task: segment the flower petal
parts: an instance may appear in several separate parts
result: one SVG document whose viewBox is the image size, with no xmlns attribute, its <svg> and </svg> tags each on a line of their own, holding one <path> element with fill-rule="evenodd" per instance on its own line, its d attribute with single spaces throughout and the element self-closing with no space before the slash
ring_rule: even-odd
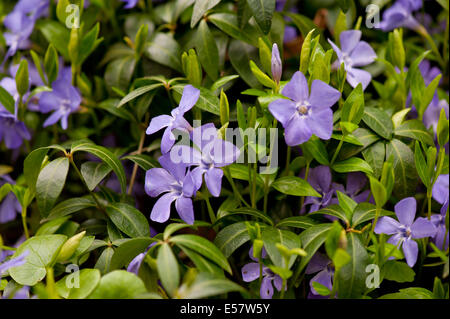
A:
<svg viewBox="0 0 450 319">
<path fill-rule="evenodd" d="M 200 90 L 196 88 L 191 85 L 186 85 L 183 90 L 182 96 L 179 104 L 179 108 L 182 113 L 184 113 L 191 109 L 194 106 L 198 99 L 200 95 Z"/>
<path fill-rule="evenodd" d="M 285 99 L 279 99 L 270 103 L 268 107 L 271 114 L 284 126 L 282 127 L 286 127 L 293 115 L 296 111 L 296 107 L 295 103 L 289 100 Z"/>
<path fill-rule="evenodd" d="M 310 115 L 307 120 L 308 122 L 308 126 L 313 134 L 320 138 L 324 140 L 329 140 L 331 137 L 333 129 L 333 114 L 332 110 L 328 108 L 322 109 L 317 110 L 313 108 Z"/>
<path fill-rule="evenodd" d="M 367 71 L 354 68 L 348 68 L 347 71 L 347 80 L 352 87 L 354 88 L 360 83 L 362 84 L 363 90 L 365 90 L 369 84 L 372 78 L 371 74 Z"/>
<path fill-rule="evenodd" d="M 187 197 L 182 196 L 177 199 L 175 203 L 176 209 L 180 218 L 186 222 L 188 224 L 193 225 L 194 223 L 194 213 L 192 199 Z"/>
<path fill-rule="evenodd" d="M 172 202 L 179 196 L 176 194 L 171 192 L 166 194 L 165 194 L 159 198 L 153 207 L 150 217 L 150 219 L 156 222 L 163 223 L 167 221 L 169 219 L 170 215 L 171 206 Z"/>
<path fill-rule="evenodd" d="M 322 81 L 318 80 L 313 80 L 311 87 L 311 92 L 308 100 L 314 110 L 319 109 L 332 107 L 339 99 L 341 95 L 339 91 Z"/>
<path fill-rule="evenodd" d="M 216 168 L 212 168 L 207 171 L 206 172 L 205 177 L 205 181 L 208 188 L 212 196 L 216 197 L 220 196 L 223 173 L 222 169 Z"/>
<path fill-rule="evenodd" d="M 169 192 L 172 188 L 171 184 L 177 183 L 175 179 L 166 169 L 162 168 L 152 168 L 146 172 L 145 181 L 145 190 L 148 195 L 152 197 L 157 197 L 164 192 Z"/>
<path fill-rule="evenodd" d="M 260 267 L 259 263 L 249 263 L 245 265 L 244 265 L 241 272 L 242 272 L 242 277 L 245 282 L 250 282 L 255 280 L 259 278 L 260 274 Z"/>
<path fill-rule="evenodd" d="M 403 242 L 403 246 L 402 246 L 406 261 L 408 265 L 408 266 L 413 267 L 415 264 L 417 260 L 418 252 L 418 244 L 412 239 L 407 239 Z"/>
<path fill-rule="evenodd" d="M 350 56 L 350 57 L 352 61 L 352 66 L 355 67 L 359 67 L 367 65 L 373 63 L 377 57 L 376 53 L 368 43 L 364 41 L 362 41 L 357 44 L 355 48 L 352 52 Z"/>
<path fill-rule="evenodd" d="M 340 33 L 340 42 L 342 51 L 348 54 L 349 54 L 354 50 L 361 38 L 362 32 L 359 30 L 348 30 Z"/>
<path fill-rule="evenodd" d="M 400 201 L 395 205 L 394 210 L 397 216 L 400 223 L 406 226 L 411 226 L 413 223 L 416 213 L 416 201 L 414 197 L 407 197 L 409 198 L 405 198 Z"/>
<path fill-rule="evenodd" d="M 312 136 L 312 132 L 308 125 L 306 117 L 300 117 L 296 112 L 289 122 L 285 130 L 285 140 L 287 145 L 291 146 L 295 146 L 303 143 L 309 140 Z"/>
<path fill-rule="evenodd" d="M 282 91 L 283 95 L 297 102 L 301 102 L 307 100 L 308 96 L 308 84 L 306 79 L 303 73 L 299 71 L 296 71 L 289 82 L 285 86 Z"/>
<path fill-rule="evenodd" d="M 374 231 L 377 235 L 382 233 L 391 235 L 394 234 L 398 233 L 401 226 L 401 224 L 392 218 L 391 217 L 383 216 L 378 221 L 375 227 Z"/>
<path fill-rule="evenodd" d="M 165 127 L 169 126 L 172 120 L 172 117 L 168 115 L 159 115 L 161 116 L 153 117 L 146 131 L 146 134 L 149 135 L 154 133 L 160 130 Z"/>
<path fill-rule="evenodd" d="M 426 218 L 422 217 L 420 217 L 416 219 L 416 220 L 411 226 L 411 232 L 412 238 L 418 238 L 431 237 L 435 236 L 437 230 L 436 228 L 431 221 Z"/>
<path fill-rule="evenodd" d="M 271 299 L 273 295 L 274 291 L 273 290 L 272 281 L 270 278 L 266 277 L 265 276 L 262 280 L 262 281 L 260 289 L 260 295 L 262 299 Z"/>
</svg>

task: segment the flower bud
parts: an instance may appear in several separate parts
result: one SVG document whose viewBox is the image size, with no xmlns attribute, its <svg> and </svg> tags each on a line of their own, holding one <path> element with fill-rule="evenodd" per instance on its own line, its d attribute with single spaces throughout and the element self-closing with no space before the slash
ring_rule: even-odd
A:
<svg viewBox="0 0 450 319">
<path fill-rule="evenodd" d="M 264 245 L 262 240 L 261 239 L 257 239 L 253 241 L 253 256 L 258 259 L 261 259 L 261 257 L 263 246 Z"/>
<path fill-rule="evenodd" d="M 281 79 L 282 71 L 282 64 L 278 47 L 276 43 L 274 43 L 273 46 L 272 51 L 271 68 L 273 79 L 278 85 Z"/>
<path fill-rule="evenodd" d="M 60 251 L 56 260 L 58 262 L 63 262 L 69 259 L 74 254 L 76 250 L 79 246 L 82 239 L 86 233 L 86 231 L 77 234 L 67 240 L 63 245 Z"/>
<path fill-rule="evenodd" d="M 29 79 L 28 64 L 27 60 L 22 60 L 20 63 L 15 79 L 16 83 L 17 91 L 18 92 L 20 96 L 24 96 L 27 92 L 29 88 Z"/>
</svg>

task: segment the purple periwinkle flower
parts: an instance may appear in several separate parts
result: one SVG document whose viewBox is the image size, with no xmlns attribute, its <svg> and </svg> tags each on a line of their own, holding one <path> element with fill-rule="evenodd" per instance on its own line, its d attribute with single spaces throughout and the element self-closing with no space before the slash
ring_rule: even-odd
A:
<svg viewBox="0 0 450 319">
<path fill-rule="evenodd" d="M 40 18 L 48 14 L 48 9 L 50 4 L 50 0 L 20 0 L 16 5 L 14 9 L 22 12 L 28 15 L 35 20 Z"/>
<path fill-rule="evenodd" d="M 271 66 L 271 70 L 273 78 L 276 82 L 278 84 L 279 84 L 282 74 L 282 63 L 279 52 L 278 47 L 276 43 L 274 43 L 273 46 L 272 51 Z"/>
<path fill-rule="evenodd" d="M 310 205 L 309 214 L 316 211 L 331 204 L 332 198 L 336 191 L 336 189 L 340 187 L 336 184 L 332 183 L 332 177 L 330 167 L 322 165 L 310 169 L 307 180 L 314 189 L 322 196 L 321 198 L 309 196 L 305 199 L 304 205 L 302 208 L 302 213 L 305 209 L 306 205 Z"/>
<path fill-rule="evenodd" d="M 10 113 L 4 110 L 0 110 L 0 142 L 4 139 L 5 144 L 8 149 L 15 149 L 19 148 L 22 144 L 24 139 L 26 140 L 30 140 L 31 136 L 27 128 L 23 122 L 18 120 L 16 115 Z"/>
<path fill-rule="evenodd" d="M 9 269 L 13 267 L 15 267 L 23 265 L 25 262 L 25 258 L 28 256 L 29 252 L 28 250 L 27 250 L 20 255 L 5 262 L 1 264 L 0 265 L 0 275 L 5 272 Z"/>
<path fill-rule="evenodd" d="M 16 218 L 17 214 L 21 212 L 22 208 L 19 202 L 14 194 L 10 191 L 3 199 L 0 203 L 0 224 L 6 223 L 11 221 Z M 0 176 L 0 187 L 7 183 L 11 184 L 15 184 L 14 180 L 12 180 L 8 175 Z"/>
<path fill-rule="evenodd" d="M 179 129 L 188 131 L 192 130 L 191 125 L 184 119 L 183 115 L 195 105 L 200 95 L 200 91 L 191 85 L 186 85 L 183 90 L 183 92 L 179 106 L 171 111 L 171 115 L 161 115 L 152 119 L 146 132 L 147 136 L 154 133 L 165 127 L 165 130 L 161 142 L 161 150 L 163 154 L 167 153 L 175 143 L 175 137 L 171 131 L 175 129 Z"/>
<path fill-rule="evenodd" d="M 439 176 L 438 177 L 434 185 L 433 184 L 432 192 L 432 196 L 438 203 L 443 204 L 445 203 L 449 196 L 449 174 L 443 174 Z"/>
<path fill-rule="evenodd" d="M 322 139 L 327 140 L 331 138 L 333 127 L 333 114 L 331 107 L 340 99 L 340 92 L 322 81 L 318 80 L 313 81 L 309 92 L 308 84 L 306 79 L 302 72 L 296 71 L 290 82 L 286 84 L 282 91 L 283 95 L 290 99 L 278 99 L 270 103 L 268 107 L 273 116 L 282 124 L 285 129 L 285 140 L 288 146 L 295 146 L 308 141 L 313 134 Z"/>
<path fill-rule="evenodd" d="M 383 20 L 376 27 L 381 29 L 386 32 L 398 28 L 405 27 L 411 29 L 417 29 L 419 26 L 419 24 L 413 15 L 413 12 L 421 8 L 422 6 L 422 0 L 397 0 L 396 3 L 383 12 Z"/>
<path fill-rule="evenodd" d="M 334 274 L 334 268 L 330 259 L 320 253 L 316 253 L 311 259 L 306 268 L 305 273 L 308 274 L 316 274 L 310 281 L 310 289 L 312 296 L 310 297 L 315 298 L 320 295 L 313 286 L 313 282 L 317 282 L 326 287 L 332 292 L 333 283 L 332 282 Z"/>
<path fill-rule="evenodd" d="M 78 110 L 81 103 L 81 96 L 77 89 L 68 81 L 66 77 L 56 79 L 52 84 L 52 92 L 43 92 L 39 100 L 39 105 L 41 112 L 46 113 L 53 111 L 53 112 L 42 125 L 45 127 L 52 125 L 60 121 L 62 129 L 66 130 L 68 126 L 68 118 L 70 114 Z"/>
<path fill-rule="evenodd" d="M 435 214 L 431 216 L 431 222 L 433 223 L 437 230 L 435 236 L 433 237 L 433 241 L 439 249 L 443 250 L 447 250 L 449 245 L 449 234 L 446 228 L 445 222 L 446 214 L 448 213 L 449 199 L 448 197 L 447 199 L 442 207 L 440 211 L 440 214 Z"/>
<path fill-rule="evenodd" d="M 394 245 L 402 245 L 403 252 L 407 263 L 410 267 L 414 266 L 417 260 L 418 252 L 418 243 L 413 240 L 426 237 L 434 237 L 437 231 L 432 222 L 425 218 L 421 217 L 418 218 L 414 221 L 416 213 L 416 201 L 414 197 L 408 197 L 398 202 L 394 208 L 398 221 L 390 217 L 384 216 L 380 218 L 375 227 L 375 233 L 380 234 L 382 233 L 392 235 L 387 242 Z"/>
<path fill-rule="evenodd" d="M 262 270 L 262 280 L 260 290 L 260 294 L 261 298 L 266 299 L 271 299 L 274 293 L 273 286 L 279 291 L 283 290 L 282 289 L 282 278 L 278 275 L 274 274 L 270 268 L 263 265 Z M 261 273 L 260 265 L 257 259 L 253 257 L 253 251 L 254 250 L 250 249 L 249 254 L 251 259 L 255 261 L 247 264 L 243 266 L 242 271 L 242 277 L 245 282 L 251 282 L 255 280 L 259 279 Z M 261 255 L 262 258 L 266 258 L 267 254 L 263 247 Z"/>
<path fill-rule="evenodd" d="M 426 109 L 423 115 L 423 122 L 426 128 L 428 128 L 432 127 L 435 134 L 436 136 L 437 130 L 437 126 L 439 121 L 440 115 L 441 110 L 444 108 L 447 119 L 449 118 L 449 106 L 448 102 L 444 99 L 440 100 L 439 99 L 437 94 L 435 94 L 431 102 Z"/>
<path fill-rule="evenodd" d="M 212 123 L 210 123 L 193 129 L 191 133 L 191 137 L 194 143 L 200 150 L 183 145 L 175 145 L 170 153 L 172 159 L 177 162 L 181 162 L 186 165 L 197 167 L 192 170 L 191 174 L 195 183 L 196 189 L 200 188 L 203 182 L 203 174 L 205 177 L 205 181 L 209 191 L 215 197 L 220 196 L 223 173 L 222 167 L 229 165 L 236 161 L 240 154 L 239 150 L 236 146 L 229 142 L 218 138 L 218 131 Z"/>
<path fill-rule="evenodd" d="M 121 2 L 125 2 L 126 3 L 124 7 L 126 9 L 131 9 L 133 8 L 138 4 L 139 0 L 121 0 Z"/>
<path fill-rule="evenodd" d="M 19 49 L 26 49 L 29 47 L 30 43 L 28 39 L 32 32 L 34 27 L 35 20 L 19 10 L 14 10 L 4 18 L 4 23 L 5 27 L 9 30 L 3 34 L 8 48 L 2 64 L 10 57 L 14 55 Z"/>
<path fill-rule="evenodd" d="M 338 48 L 332 41 L 328 39 L 329 42 L 336 53 L 338 58 L 336 67 L 340 67 L 343 62 L 347 74 L 346 78 L 349 84 L 354 88 L 361 82 L 364 91 L 372 79 L 371 74 L 367 71 L 358 69 L 358 67 L 365 66 L 374 62 L 377 56 L 375 52 L 369 44 L 364 41 L 360 41 L 362 32 L 358 30 L 348 30 L 340 33 L 340 39 L 341 49 Z"/>
<path fill-rule="evenodd" d="M 182 220 L 189 224 L 194 224 L 194 214 L 193 205 L 191 197 L 195 196 L 196 190 L 195 183 L 186 165 L 182 163 L 175 163 L 170 159 L 170 154 L 166 154 L 158 158 L 162 168 L 153 168 L 147 171 L 145 179 L 145 190 L 148 195 L 152 197 L 156 197 L 164 193 L 157 201 L 154 205 L 150 216 L 151 220 L 161 223 L 165 222 L 170 218 L 171 204 L 175 200 L 175 206 L 178 213 Z"/>
</svg>

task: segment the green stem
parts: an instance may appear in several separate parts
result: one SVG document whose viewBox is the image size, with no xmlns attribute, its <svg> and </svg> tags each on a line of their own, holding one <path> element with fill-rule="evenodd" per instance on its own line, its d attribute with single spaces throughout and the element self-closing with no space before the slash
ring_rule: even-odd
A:
<svg viewBox="0 0 450 319">
<path fill-rule="evenodd" d="M 426 29 L 426 28 L 421 25 L 415 30 L 426 39 L 435 55 L 442 69 L 445 69 L 446 67 L 445 61 L 443 59 L 440 53 L 438 48 L 435 43 L 433 39 L 430 35 Z"/>
<path fill-rule="evenodd" d="M 310 164 L 310 161 L 308 161 L 306 165 L 305 174 L 304 180 L 306 181 L 308 180 Z M 302 195 L 300 202 L 300 208 L 301 210 L 304 204 L 305 197 L 303 196 Z"/>
<path fill-rule="evenodd" d="M 291 148 L 289 145 L 287 148 L 287 154 L 286 161 L 285 170 L 283 174 L 287 176 L 289 173 L 290 164 L 291 156 Z"/>
<path fill-rule="evenodd" d="M 428 215 L 428 220 L 431 220 L 431 214 L 432 194 L 431 189 L 430 187 L 427 191 L 427 198 L 428 208 L 428 212 L 427 217 Z"/>
<path fill-rule="evenodd" d="M 266 215 L 267 214 L 268 196 L 269 192 L 268 185 L 269 178 L 269 174 L 267 174 L 265 175 L 264 184 L 264 202 L 263 211 Z"/>
<path fill-rule="evenodd" d="M 334 163 L 341 149 L 344 142 L 343 138 L 342 138 L 339 143 L 337 148 L 334 154 L 330 163 L 330 165 L 331 167 Z"/>
<path fill-rule="evenodd" d="M 280 295 L 280 299 L 284 299 L 285 292 L 286 288 L 286 279 L 283 279 L 282 283 L 282 287 Z"/>
<path fill-rule="evenodd" d="M 29 232 L 26 219 L 27 208 L 26 207 L 22 207 L 21 218 L 22 216 L 22 223 L 24 230 L 25 237 L 28 239 L 30 236 L 29 237 Z"/>
<path fill-rule="evenodd" d="M 246 202 L 237 188 L 231 175 L 228 167 L 225 167 L 224 169 L 224 173 L 231 186 L 234 193 L 237 198 L 246 206 L 250 208 L 250 205 Z"/>
<path fill-rule="evenodd" d="M 59 299 L 58 292 L 57 294 L 54 276 L 54 272 L 52 267 L 47 267 L 46 270 L 47 274 L 47 278 L 46 280 L 47 286 L 46 288 L 50 299 Z"/>
<path fill-rule="evenodd" d="M 98 209 L 104 211 L 103 207 L 100 203 L 95 194 L 95 193 L 90 190 L 86 182 L 78 168 L 74 162 L 72 156 L 69 156 L 69 159 L 70 163 L 76 172 L 79 177 L 82 181 L 88 191 L 96 203 Z"/>
<path fill-rule="evenodd" d="M 372 226 L 371 232 L 369 234 L 367 238 L 366 245 L 367 247 L 370 242 L 370 234 L 373 234 L 374 232 L 374 230 L 378 221 L 380 213 L 381 213 L 381 207 L 379 207 L 378 205 L 376 206 L 375 217 Z"/>
</svg>

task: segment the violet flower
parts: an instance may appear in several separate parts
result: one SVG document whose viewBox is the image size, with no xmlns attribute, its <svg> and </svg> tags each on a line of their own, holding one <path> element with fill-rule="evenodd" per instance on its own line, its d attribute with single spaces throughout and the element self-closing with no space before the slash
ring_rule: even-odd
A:
<svg viewBox="0 0 450 319">
<path fill-rule="evenodd" d="M 0 110 L 0 142 L 4 139 L 5 144 L 8 149 L 15 149 L 19 148 L 22 144 L 24 139 L 26 140 L 30 140 L 31 136 L 27 128 L 23 122 L 18 120 L 16 115 L 10 113 L 4 110 Z"/>
<path fill-rule="evenodd" d="M 285 43 L 290 42 L 297 38 L 297 30 L 294 26 L 286 25 L 284 31 L 284 37 L 283 42 Z M 280 12 L 283 11 L 286 1 L 287 0 L 277 0 L 275 10 Z M 289 8 L 289 12 L 298 13 L 298 10 L 296 6 L 292 6 Z M 286 21 L 288 22 L 292 20 L 290 17 L 286 17 Z"/>
<path fill-rule="evenodd" d="M 154 205 L 150 216 L 151 220 L 162 223 L 168 220 L 170 216 L 171 206 L 172 202 L 175 201 L 175 206 L 179 216 L 188 224 L 194 224 L 194 216 L 193 205 L 191 197 L 195 196 L 196 190 L 195 183 L 186 165 L 182 163 L 175 163 L 170 159 L 170 154 L 166 154 L 158 158 L 162 168 L 152 168 L 146 172 L 145 185 L 145 190 L 148 195 L 152 197 L 156 197 L 164 193 L 157 201 Z"/>
<path fill-rule="evenodd" d="M 334 271 L 331 260 L 325 256 L 317 252 L 311 259 L 306 268 L 305 273 L 308 274 L 316 274 L 310 281 L 310 289 L 311 293 L 310 298 L 314 298 L 321 297 L 328 298 L 323 296 L 322 296 L 315 290 L 313 286 L 313 282 L 317 282 L 328 288 L 331 292 L 332 291 Z"/>
<path fill-rule="evenodd" d="M 434 185 L 433 184 L 432 192 L 432 196 L 438 203 L 443 204 L 445 203 L 449 196 L 449 174 L 443 174 L 439 176 L 438 177 Z"/>
<path fill-rule="evenodd" d="M 158 242 L 152 242 L 146 249 L 143 253 L 138 254 L 129 264 L 127 268 L 127 271 L 135 274 L 138 275 L 141 265 L 148 250 Z M 150 237 L 153 237 L 157 235 L 157 233 L 151 226 L 150 228 Z"/>
<path fill-rule="evenodd" d="M 188 122 L 184 119 L 183 115 L 195 105 L 200 95 L 200 91 L 191 85 L 185 85 L 179 106 L 171 111 L 171 115 L 161 115 L 152 119 L 145 134 L 150 135 L 160 130 L 165 127 L 165 130 L 161 142 L 161 150 L 163 154 L 167 153 L 175 143 L 175 137 L 172 133 L 172 130 L 179 129 L 189 131 L 193 129 Z"/>
<path fill-rule="evenodd" d="M 36 20 L 48 14 L 48 9 L 50 4 L 50 0 L 19 0 L 14 9 L 22 12 L 28 15 L 33 19 Z"/>
<path fill-rule="evenodd" d="M 371 46 L 366 41 L 360 41 L 362 32 L 358 30 L 348 30 L 340 33 L 340 39 L 341 49 L 339 49 L 329 38 L 328 41 L 337 55 L 338 59 L 334 67 L 339 68 L 343 62 L 347 74 L 346 78 L 349 84 L 354 88 L 361 82 L 364 91 L 372 79 L 371 74 L 367 71 L 358 69 L 357 67 L 365 66 L 374 62 L 377 56 Z"/>
<path fill-rule="evenodd" d="M 229 165 L 236 161 L 240 154 L 239 149 L 231 143 L 218 138 L 218 131 L 212 123 L 210 123 L 193 129 L 191 133 L 191 137 L 194 143 L 200 150 L 195 149 L 185 145 L 177 145 L 173 147 L 170 156 L 174 162 L 181 162 L 185 165 L 197 167 L 192 170 L 191 175 L 195 183 L 196 190 L 200 188 L 203 182 L 203 174 L 205 177 L 205 181 L 209 191 L 215 197 L 220 196 L 223 173 L 222 167 Z"/>
<path fill-rule="evenodd" d="M 448 211 L 449 199 L 448 197 L 447 199 L 442 207 L 440 211 L 440 214 L 435 214 L 431 216 L 431 221 L 436 228 L 438 230 L 433 238 L 433 241 L 438 248 L 442 250 L 447 250 L 449 245 L 449 234 L 446 228 L 445 221 L 446 215 Z M 444 245 L 445 242 L 445 247 Z"/>
<path fill-rule="evenodd" d="M 53 112 L 42 125 L 45 127 L 52 125 L 60 121 L 62 129 L 66 130 L 68 126 L 68 118 L 70 114 L 78 110 L 81 103 L 81 96 L 78 90 L 73 86 L 72 86 L 65 73 L 60 73 L 64 75 L 60 77 L 52 83 L 52 92 L 43 92 L 39 100 L 39 105 L 41 112 L 46 113 L 53 111 Z"/>
<path fill-rule="evenodd" d="M 121 0 L 121 2 L 125 2 L 127 4 L 123 7 L 126 9 L 131 9 L 133 8 L 138 4 L 139 0 Z"/>
<path fill-rule="evenodd" d="M 395 205 L 394 210 L 399 222 L 390 217 L 384 216 L 380 218 L 375 227 L 375 233 L 380 234 L 382 233 L 392 235 L 387 242 L 394 245 L 402 245 L 403 252 L 407 263 L 410 267 L 414 266 L 417 260 L 418 252 L 418 243 L 413 240 L 426 237 L 434 237 L 437 231 L 432 222 L 425 218 L 421 217 L 418 218 L 414 221 L 416 213 L 416 201 L 414 197 L 408 197 L 400 201 Z"/>
<path fill-rule="evenodd" d="M 274 274 L 270 268 L 263 265 L 262 270 L 262 276 L 263 276 L 260 289 L 260 294 L 261 298 L 266 299 L 271 299 L 274 293 L 273 286 L 279 291 L 283 290 L 282 289 L 282 278 L 278 275 Z M 253 257 L 253 246 L 249 252 L 250 258 L 255 261 L 247 264 L 243 266 L 242 271 L 242 277 L 245 282 L 251 282 L 260 278 L 260 265 L 257 258 Z M 263 259 L 267 257 L 267 254 L 264 248 L 262 249 L 261 256 Z"/>
<path fill-rule="evenodd" d="M 282 74 L 282 63 L 279 52 L 278 47 L 276 43 L 274 43 L 272 49 L 271 68 L 271 70 L 273 78 L 277 84 L 279 84 Z"/>
<path fill-rule="evenodd" d="M 376 27 L 386 32 L 398 28 L 405 27 L 411 29 L 416 29 L 420 26 L 416 19 L 413 16 L 413 12 L 416 11 L 422 7 L 422 0 L 397 0 L 396 3 L 383 12 L 383 20 Z"/>
<path fill-rule="evenodd" d="M 28 250 L 27 250 L 20 255 L 5 262 L 1 264 L 0 265 L 0 275 L 5 272 L 9 269 L 13 267 L 15 267 L 23 265 L 25 262 L 25 258 L 28 256 L 29 252 Z"/>
<path fill-rule="evenodd" d="M 439 121 L 441 109 L 444 109 L 447 119 L 449 118 L 449 106 L 448 102 L 444 99 L 440 100 L 437 94 L 435 94 L 431 102 L 426 109 L 423 115 L 423 122 L 426 128 L 428 128 L 432 127 L 435 134 L 436 136 L 437 130 L 437 126 Z"/>
<path fill-rule="evenodd" d="M 332 204 L 332 198 L 335 193 L 336 189 L 340 187 L 336 184 L 332 182 L 332 177 L 330 167 L 321 165 L 310 169 L 307 181 L 322 197 L 321 198 L 309 196 L 305 199 L 304 205 L 302 208 L 302 213 L 304 212 L 306 205 L 310 205 L 309 213 L 315 212 L 322 208 Z"/>
<path fill-rule="evenodd" d="M 319 80 L 314 80 L 312 83 L 310 93 L 307 81 L 302 72 L 296 71 L 290 82 L 286 84 L 282 91 L 283 95 L 290 99 L 278 99 L 270 103 L 268 107 L 273 116 L 282 124 L 285 129 L 285 140 L 288 146 L 295 146 L 308 141 L 313 134 L 322 139 L 327 140 L 331 138 L 333 127 L 333 114 L 331 107 L 339 100 L 340 92 L 327 84 Z"/>
<path fill-rule="evenodd" d="M 6 16 L 3 22 L 5 26 L 9 31 L 5 32 L 3 35 L 5 39 L 8 49 L 4 58 L 2 64 L 3 65 L 9 57 L 13 56 L 19 49 L 27 49 L 31 43 L 28 39 L 31 34 L 33 30 L 35 21 L 20 10 L 14 10 Z"/>
<path fill-rule="evenodd" d="M 10 192 L 3 199 L 0 203 L 0 225 L 11 221 L 16 218 L 17 214 L 21 213 L 22 208 L 14 193 Z M 14 180 L 12 180 L 8 175 L 0 176 L 0 187 L 7 183 L 11 184 L 15 184 Z"/>
</svg>

